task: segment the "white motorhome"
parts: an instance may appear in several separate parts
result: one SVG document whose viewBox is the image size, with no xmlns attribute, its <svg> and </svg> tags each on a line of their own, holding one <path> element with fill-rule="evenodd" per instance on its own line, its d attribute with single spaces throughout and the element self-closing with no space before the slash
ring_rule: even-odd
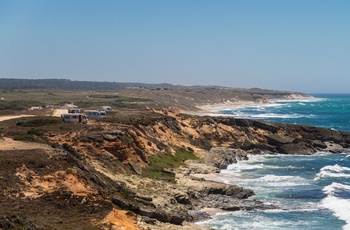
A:
<svg viewBox="0 0 350 230">
<path fill-rule="evenodd" d="M 87 117 L 89 119 L 100 118 L 101 116 L 100 112 L 96 110 L 85 110 L 84 113 Z"/>
<path fill-rule="evenodd" d="M 80 113 L 80 109 L 74 108 L 70 108 L 72 109 L 68 109 L 68 113 L 72 113 L 77 114 L 75 113 Z"/>
<path fill-rule="evenodd" d="M 110 112 L 114 110 L 109 106 L 102 106 L 101 109 L 103 111 Z"/>
<path fill-rule="evenodd" d="M 106 116 L 106 111 L 99 111 L 100 115 L 101 118 L 105 118 Z"/>
<path fill-rule="evenodd" d="M 79 123 L 81 123 L 86 124 L 88 120 L 87 116 L 85 114 L 75 113 L 70 113 L 68 114 L 62 114 L 61 117 L 64 122 Z"/>
</svg>

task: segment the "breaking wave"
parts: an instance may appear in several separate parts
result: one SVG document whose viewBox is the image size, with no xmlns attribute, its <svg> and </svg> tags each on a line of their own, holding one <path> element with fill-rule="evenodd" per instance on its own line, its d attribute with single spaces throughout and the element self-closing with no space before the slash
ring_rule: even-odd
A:
<svg viewBox="0 0 350 230">
<path fill-rule="evenodd" d="M 349 167 L 341 166 L 337 164 L 336 165 L 330 166 L 326 166 L 322 168 L 321 167 L 320 173 L 316 174 L 315 181 L 323 178 L 330 177 L 338 178 L 341 177 L 346 178 L 350 178 L 350 169 Z"/>
<path fill-rule="evenodd" d="M 346 224 L 343 229 L 350 229 L 350 201 L 349 199 L 345 199 L 338 196 L 340 193 L 344 193 L 348 194 L 349 197 L 350 193 L 350 186 L 343 184 L 334 182 L 330 185 L 326 186 L 323 190 L 323 192 L 328 196 L 322 200 L 321 203 L 322 206 L 333 211 L 335 216 L 342 220 L 346 222 Z"/>
</svg>

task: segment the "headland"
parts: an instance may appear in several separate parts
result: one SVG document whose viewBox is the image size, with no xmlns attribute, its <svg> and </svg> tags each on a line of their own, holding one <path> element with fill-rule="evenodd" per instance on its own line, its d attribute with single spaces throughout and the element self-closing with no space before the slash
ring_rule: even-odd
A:
<svg viewBox="0 0 350 230">
<path fill-rule="evenodd" d="M 240 89 L 209 87 L 179 88 L 133 88 L 114 90 L 84 91 L 50 89 L 42 90 L 1 90 L 1 96 L 8 105 L 14 104 L 35 106 L 37 102 L 56 105 L 72 101 L 81 108 L 89 109 L 102 105 L 112 105 L 113 112 L 108 113 L 106 118 L 91 120 L 86 124 L 62 122 L 60 118 L 54 116 L 54 107 L 31 112 L 26 109 L 3 109 L 2 114 L 14 116 L 32 115 L 20 118 L 27 121 L 21 125 L 16 125 L 17 118 L 0 121 L 1 144 L 0 151 L 0 182 L 3 189 L 1 194 L 0 225 L 4 228 L 49 229 L 162 229 L 206 229 L 193 223 L 208 218 L 215 212 L 276 208 L 257 200 L 246 199 L 254 195 L 254 191 L 237 186 L 207 180 L 229 165 L 241 160 L 248 160 L 248 154 L 313 154 L 320 150 L 335 153 L 347 151 L 350 141 L 350 133 L 302 125 L 291 125 L 244 119 L 192 115 L 195 113 L 202 113 L 225 106 L 238 106 L 263 103 L 268 103 L 272 99 L 286 99 L 310 97 L 301 93 L 255 89 Z"/>
</svg>

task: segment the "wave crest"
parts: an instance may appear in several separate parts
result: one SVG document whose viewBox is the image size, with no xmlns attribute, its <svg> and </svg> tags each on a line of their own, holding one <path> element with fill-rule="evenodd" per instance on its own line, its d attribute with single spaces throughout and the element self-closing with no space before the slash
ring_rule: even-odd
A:
<svg viewBox="0 0 350 230">
<path fill-rule="evenodd" d="M 320 173 L 316 174 L 314 181 L 320 180 L 320 179 L 328 177 L 339 177 L 350 178 L 350 168 L 348 167 L 341 166 L 337 164 L 336 165 L 330 166 L 326 166 L 322 168 L 321 167 Z"/>
</svg>

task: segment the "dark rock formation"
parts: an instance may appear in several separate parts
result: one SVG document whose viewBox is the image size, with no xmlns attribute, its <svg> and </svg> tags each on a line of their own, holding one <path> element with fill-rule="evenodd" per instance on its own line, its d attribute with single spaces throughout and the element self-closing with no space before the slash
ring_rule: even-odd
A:
<svg viewBox="0 0 350 230">
<path fill-rule="evenodd" d="M 220 169 L 226 169 L 228 165 L 232 164 L 237 162 L 237 160 L 248 160 L 247 153 L 239 149 L 214 147 L 216 148 L 211 148 L 209 152 L 204 152 L 203 155 L 204 155 L 201 161 L 205 163 L 207 165 L 213 166 Z"/>
<path fill-rule="evenodd" d="M 170 213 L 165 211 L 161 209 L 156 208 L 153 204 L 154 203 L 146 202 L 140 202 L 139 198 L 138 200 L 130 198 L 130 196 L 127 200 L 125 197 L 115 194 L 112 199 L 112 202 L 120 207 L 120 208 L 129 210 L 134 212 L 134 213 L 149 217 L 149 218 L 158 220 L 162 222 L 166 222 L 178 225 L 185 221 L 188 217 L 187 213 L 177 210 L 177 212 L 174 212 Z"/>
<path fill-rule="evenodd" d="M 18 229 L 33 230 L 37 230 L 38 228 L 28 220 L 26 218 L 16 215 L 0 215 L 0 229 L 5 229 L 3 230 L 12 229 Z"/>
</svg>

